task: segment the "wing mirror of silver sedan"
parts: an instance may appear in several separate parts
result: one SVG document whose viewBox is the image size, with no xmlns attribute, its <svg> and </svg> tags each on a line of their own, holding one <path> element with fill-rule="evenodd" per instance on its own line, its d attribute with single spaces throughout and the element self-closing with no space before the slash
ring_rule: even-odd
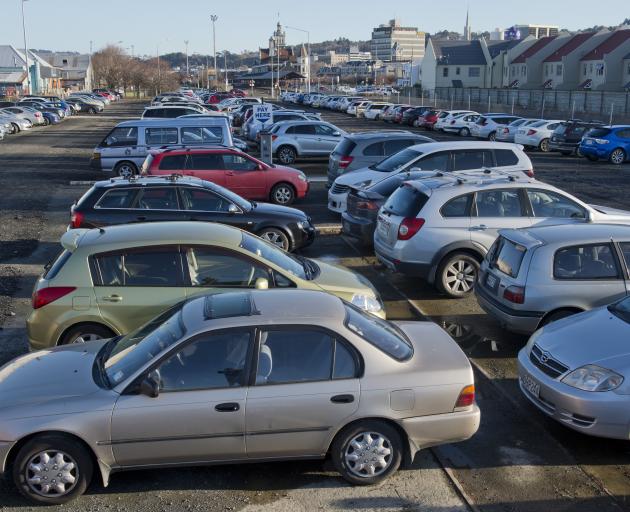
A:
<svg viewBox="0 0 630 512">
<path fill-rule="evenodd" d="M 147 375 L 140 383 L 140 393 L 144 395 L 152 398 L 156 398 L 159 396 L 160 382 L 159 376 L 156 372 L 152 372 Z"/>
</svg>

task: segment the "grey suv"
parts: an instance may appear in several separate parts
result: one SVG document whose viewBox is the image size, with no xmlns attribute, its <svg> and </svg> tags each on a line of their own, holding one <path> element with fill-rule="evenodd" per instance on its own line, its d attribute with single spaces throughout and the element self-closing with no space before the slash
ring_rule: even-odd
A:
<svg viewBox="0 0 630 512">
<path fill-rule="evenodd" d="M 328 186 L 330 187 L 334 181 L 339 175 L 378 163 L 385 158 L 413 145 L 436 141 L 428 137 L 416 134 L 406 130 L 385 130 L 377 131 L 355 132 L 344 136 L 329 157 L 328 174 Z"/>
<path fill-rule="evenodd" d="M 271 131 L 272 135 L 272 152 L 282 164 L 287 165 L 294 163 L 297 158 L 302 157 L 329 156 L 346 132 L 332 124 L 322 121 L 284 121 L 275 124 Z"/>
<path fill-rule="evenodd" d="M 434 177 L 405 182 L 388 200 L 379 212 L 374 240 L 375 251 L 378 258 L 386 267 L 406 274 L 419 276 L 436 286 L 440 291 L 453 298 L 463 297 L 472 291 L 477 278 L 480 263 L 496 239 L 501 228 L 524 228 L 544 224 L 599 223 L 630 223 L 630 213 L 590 206 L 552 186 L 526 177 L 521 178 L 494 171 L 485 173 L 475 172 L 451 174 L 438 172 Z"/>
<path fill-rule="evenodd" d="M 479 281 L 475 290 L 478 301 L 482 308 L 511 331 L 529 334 L 546 324 L 572 314 L 610 303 L 628 294 L 630 290 L 629 270 L 630 258 L 630 226 L 605 224 L 579 224 L 540 227 L 523 230 L 503 230 L 482 264 Z"/>
</svg>

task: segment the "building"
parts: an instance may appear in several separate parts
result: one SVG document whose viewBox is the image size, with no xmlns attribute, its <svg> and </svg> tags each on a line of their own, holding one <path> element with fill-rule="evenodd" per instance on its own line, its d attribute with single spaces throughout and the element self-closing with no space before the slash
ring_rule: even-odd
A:
<svg viewBox="0 0 630 512">
<path fill-rule="evenodd" d="M 521 39 L 527 37 L 529 34 L 538 39 L 545 37 L 551 37 L 559 35 L 559 26 L 545 25 L 522 24 L 518 24 L 513 27 L 517 34 L 518 34 L 517 38 Z"/>
<path fill-rule="evenodd" d="M 398 20 L 390 20 L 387 25 L 382 25 L 372 30 L 371 45 L 371 52 L 372 60 L 381 60 L 386 62 L 399 61 L 408 61 L 423 57 L 425 50 L 425 33 L 420 31 L 415 27 L 404 27 L 399 24 Z"/>
<path fill-rule="evenodd" d="M 339 77 L 340 81 L 348 81 L 352 82 L 354 80 L 357 84 L 361 82 L 373 80 L 383 63 L 379 61 L 369 61 L 361 60 L 359 61 L 348 61 L 335 66 L 322 66 L 317 72 L 317 78 L 334 78 Z"/>
<path fill-rule="evenodd" d="M 28 54 L 28 72 L 27 65 L 26 55 L 23 50 L 19 50 L 11 45 L 0 45 L 0 72 L 6 75 L 7 86 L 15 88 L 15 92 L 19 94 L 57 94 L 61 92 L 61 70 L 53 66 L 29 49 Z M 20 79 L 21 73 L 28 74 L 23 82 Z M 27 89 L 30 83 L 30 91 Z"/>
<path fill-rule="evenodd" d="M 624 71 L 623 66 L 626 56 L 630 50 L 630 27 L 624 26 L 609 34 L 604 41 L 580 59 L 580 75 L 578 88 L 589 90 L 621 90 L 624 84 L 622 84 Z"/>
<path fill-rule="evenodd" d="M 543 61 L 554 52 L 567 43 L 572 36 L 568 35 L 562 36 L 550 36 L 541 38 L 511 61 L 509 75 L 510 81 L 509 88 L 536 89 L 542 88 L 543 83 Z"/>
<path fill-rule="evenodd" d="M 471 26 L 469 22 L 469 11 L 467 8 L 466 19 L 466 23 L 464 29 L 463 35 L 463 39 L 469 41 L 472 39 L 472 35 Z"/>
<path fill-rule="evenodd" d="M 503 41 L 505 38 L 505 34 L 504 30 L 499 28 L 495 28 L 495 30 L 490 33 L 490 40 L 493 41 Z"/>
<path fill-rule="evenodd" d="M 93 86 L 93 70 L 90 55 L 66 52 L 40 52 L 37 54 L 54 67 L 61 69 L 61 85 L 63 89 L 67 91 L 86 90 L 91 90 Z"/>
<path fill-rule="evenodd" d="M 536 42 L 536 39 L 532 36 L 528 36 L 524 39 L 496 40 L 491 40 L 486 42 L 490 59 L 490 64 L 487 71 L 488 75 L 487 85 L 491 88 L 504 88 L 509 86 L 509 65 L 514 58 L 519 55 Z"/>
</svg>

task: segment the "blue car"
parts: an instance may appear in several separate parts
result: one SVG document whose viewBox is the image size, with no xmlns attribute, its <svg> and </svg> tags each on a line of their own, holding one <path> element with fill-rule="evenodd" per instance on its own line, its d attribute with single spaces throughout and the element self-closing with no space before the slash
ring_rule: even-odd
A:
<svg viewBox="0 0 630 512">
<path fill-rule="evenodd" d="M 55 113 L 48 111 L 42 111 L 42 115 L 43 115 L 45 121 L 45 125 L 57 124 L 60 123 L 61 119 L 59 115 Z"/>
<path fill-rule="evenodd" d="M 630 159 L 630 125 L 615 125 L 593 128 L 582 138 L 579 148 L 581 154 L 592 161 L 596 161 L 600 159 L 608 160 L 615 165 L 619 165 Z"/>
</svg>

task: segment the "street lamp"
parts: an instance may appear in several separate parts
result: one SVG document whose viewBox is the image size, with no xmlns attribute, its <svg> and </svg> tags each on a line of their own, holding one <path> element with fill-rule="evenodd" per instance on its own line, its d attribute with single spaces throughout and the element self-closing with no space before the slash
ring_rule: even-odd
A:
<svg viewBox="0 0 630 512">
<path fill-rule="evenodd" d="M 303 32 L 307 34 L 307 92 L 310 93 L 311 91 L 311 63 L 310 58 L 311 54 L 310 49 L 310 32 L 307 30 L 295 27 L 289 26 L 284 26 L 286 28 Z"/>
<path fill-rule="evenodd" d="M 217 67 L 216 48 L 216 41 L 215 22 L 218 20 L 218 16 L 213 14 L 210 18 L 212 22 L 213 42 L 213 47 L 214 65 L 215 81 L 218 85 Z"/>
<path fill-rule="evenodd" d="M 188 48 L 189 40 L 185 40 L 184 42 L 186 47 L 186 78 L 188 81 L 189 73 L 189 65 Z"/>
<path fill-rule="evenodd" d="M 28 55 L 28 48 L 27 41 L 25 24 L 24 7 L 24 2 L 29 0 L 22 0 L 21 5 L 22 16 L 23 26 L 23 33 L 25 53 L 26 68 L 27 76 L 27 88 L 29 95 L 31 92 L 31 88 L 30 75 Z"/>
</svg>

